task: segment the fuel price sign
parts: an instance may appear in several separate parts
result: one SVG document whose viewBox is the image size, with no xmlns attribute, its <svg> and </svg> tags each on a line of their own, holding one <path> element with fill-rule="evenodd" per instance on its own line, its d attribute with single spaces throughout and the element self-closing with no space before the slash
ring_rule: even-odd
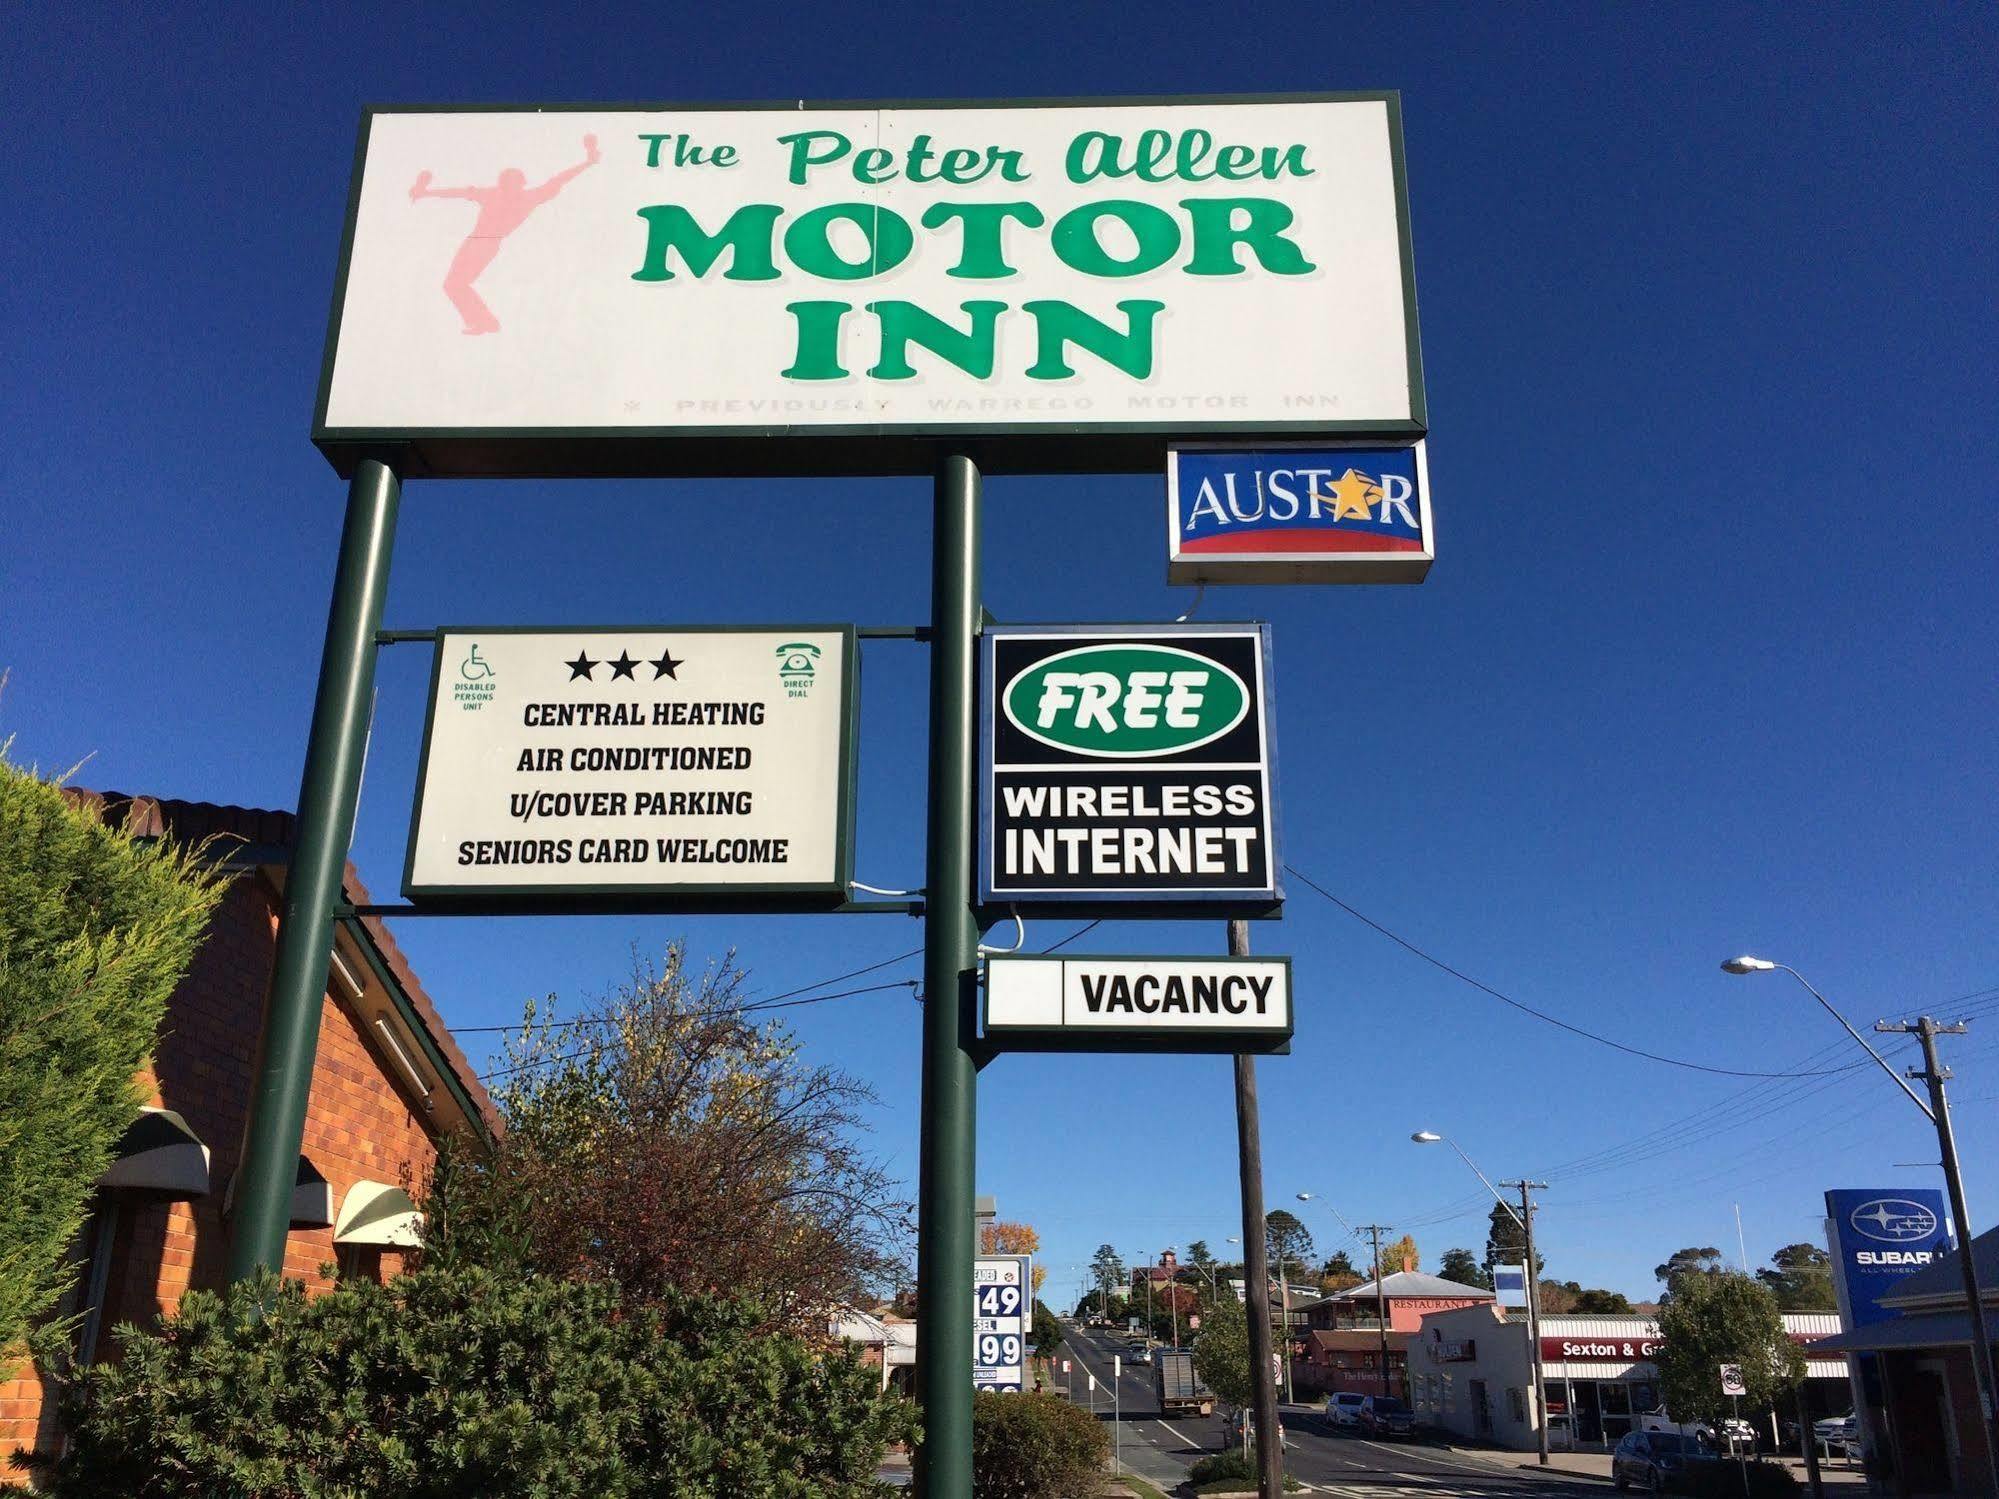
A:
<svg viewBox="0 0 1999 1499">
<path fill-rule="evenodd" d="M 974 1384 L 979 1391 L 1020 1392 L 1024 1387 L 1028 1337 L 1032 1316 L 1030 1260 L 1028 1256 L 989 1256 L 976 1259 L 974 1269 Z"/>
</svg>

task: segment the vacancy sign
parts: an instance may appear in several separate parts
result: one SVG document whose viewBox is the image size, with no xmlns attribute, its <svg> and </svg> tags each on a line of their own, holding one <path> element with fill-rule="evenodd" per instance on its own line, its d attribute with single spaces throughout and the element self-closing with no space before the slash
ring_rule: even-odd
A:
<svg viewBox="0 0 1999 1499">
<path fill-rule="evenodd" d="M 973 1341 L 975 1387 L 981 1391 L 1018 1392 L 1024 1388 L 1028 1337 L 1032 1324 L 1031 1263 L 1028 1256 L 979 1256 L 974 1263 Z"/>
<path fill-rule="evenodd" d="M 1423 442 L 1395 447 L 1286 446 L 1253 448 L 1177 447 L 1168 456 L 1168 581 L 1176 584 L 1421 582 L 1434 559 L 1428 476 Z"/>
<path fill-rule="evenodd" d="M 1168 435 L 1422 434 L 1425 425 L 1398 97 L 1391 93 L 897 105 L 395 107 L 364 114 L 313 436 L 343 471 L 385 440 L 404 445 L 413 474 L 929 471 L 935 458 L 921 438 L 984 433 L 984 467 L 1115 466 L 1156 467 Z"/>
<path fill-rule="evenodd" d="M 1021 954 L 991 956 L 986 963 L 984 1034 L 996 1046 L 1010 1050 L 1215 1052 L 1235 1054 L 1288 1052 L 1293 1031 L 1290 959 L 1281 957 L 1225 958 Z"/>
<path fill-rule="evenodd" d="M 1266 910 L 1279 899 L 1265 672 L 1268 644 L 1265 628 L 1255 624 L 989 627 L 983 635 L 984 713 L 980 893 L 983 901 L 1083 910 L 1105 903 L 1201 904 L 1242 912 Z"/>
<path fill-rule="evenodd" d="M 429 712 L 404 883 L 412 899 L 538 897 L 552 899 L 657 895 L 743 899 L 792 897 L 827 905 L 845 899 L 850 872 L 855 634 L 842 625 L 755 628 L 448 629 L 438 631 Z"/>
</svg>

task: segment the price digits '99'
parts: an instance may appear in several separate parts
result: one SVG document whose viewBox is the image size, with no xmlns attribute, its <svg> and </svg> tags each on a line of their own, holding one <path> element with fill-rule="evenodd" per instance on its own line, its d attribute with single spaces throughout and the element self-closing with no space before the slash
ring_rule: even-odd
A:
<svg viewBox="0 0 1999 1499">
<path fill-rule="evenodd" d="M 982 1367 L 1001 1368 L 1019 1364 L 1022 1354 L 1022 1340 L 1017 1334 L 983 1334 L 977 1340 L 977 1363 Z"/>
</svg>

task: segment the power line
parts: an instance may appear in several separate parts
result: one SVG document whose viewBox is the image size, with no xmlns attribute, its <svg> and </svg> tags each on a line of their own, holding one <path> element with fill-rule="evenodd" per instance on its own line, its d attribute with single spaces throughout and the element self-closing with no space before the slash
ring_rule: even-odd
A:
<svg viewBox="0 0 1999 1499">
<path fill-rule="evenodd" d="M 1337 907 L 1422 960 L 1475 989 L 1549 1025 L 1620 1052 L 1665 1065 L 1709 1074 L 1744 1078 L 1779 1079 L 1815 1075 L 1797 1072 L 1772 1072 L 1719 1067 L 1664 1055 L 1629 1045 L 1578 1026 L 1515 999 L 1443 961 L 1343 901 L 1289 863 L 1285 870 Z M 1837 1068 L 1827 1072 L 1842 1072 L 1849 1069 Z"/>
</svg>

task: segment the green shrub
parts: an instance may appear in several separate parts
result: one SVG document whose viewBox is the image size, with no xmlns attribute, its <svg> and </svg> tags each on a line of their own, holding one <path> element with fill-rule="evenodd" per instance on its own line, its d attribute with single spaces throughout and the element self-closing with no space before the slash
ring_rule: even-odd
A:
<svg viewBox="0 0 1999 1499">
<path fill-rule="evenodd" d="M 357 1279 L 309 1301 L 297 1283 L 253 1282 L 219 1295 L 191 1291 L 154 1333 L 120 1328 L 121 1359 L 56 1381 L 67 1452 L 41 1477 L 58 1499 L 113 1495 L 142 1499 L 438 1499 L 450 1496 L 622 1499 L 639 1496 L 875 1496 L 875 1471 L 887 1444 L 913 1436 L 913 1406 L 878 1391 L 878 1378 L 848 1354 L 825 1356 L 794 1337 L 758 1331 L 759 1309 L 709 1298 L 677 1295 L 635 1307 L 604 1285 L 432 1268 L 381 1286 Z"/>
<path fill-rule="evenodd" d="M 65 1250 L 83 1226 L 93 1181 L 108 1166 L 112 1149 L 144 1101 L 134 1079 L 151 1054 L 167 1001 L 192 959 L 220 889 L 188 850 L 160 842 L 143 843 L 106 824 L 94 806 L 76 803 L 54 785 L 8 763 L 0 752 L 0 1205 L 0 1380 L 4 1380 L 26 1330 L 56 1304 L 73 1272 L 65 1263 Z"/>
<path fill-rule="evenodd" d="M 1096 1492 L 1112 1448 L 1100 1422 L 1085 1409 L 1060 1398 L 1045 1395 L 979 1393 L 974 1400 L 973 1451 L 975 1499 L 1085 1499 Z"/>
<path fill-rule="evenodd" d="M 1189 1481 L 1196 1486 L 1224 1479 L 1239 1479 L 1254 1482 L 1257 1474 L 1256 1464 L 1241 1452 L 1232 1450 L 1203 1458 L 1195 1463 L 1189 1473 Z"/>
</svg>

